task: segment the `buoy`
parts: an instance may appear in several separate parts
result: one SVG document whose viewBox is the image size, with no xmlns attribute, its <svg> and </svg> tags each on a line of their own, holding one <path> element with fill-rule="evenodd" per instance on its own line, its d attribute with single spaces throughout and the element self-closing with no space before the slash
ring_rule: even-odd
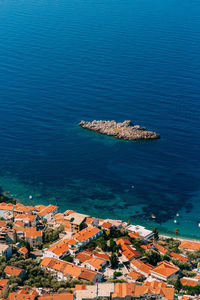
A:
<svg viewBox="0 0 200 300">
<path fill-rule="evenodd" d="M 29 197 L 29 199 L 32 199 L 33 198 L 31 194 Z"/>
<path fill-rule="evenodd" d="M 200 223 L 198 223 L 199 228 L 200 227 Z"/>
<path fill-rule="evenodd" d="M 174 220 L 174 223 L 177 223 L 177 220 Z"/>
<path fill-rule="evenodd" d="M 176 216 L 179 217 L 179 213 L 177 213 Z"/>
</svg>

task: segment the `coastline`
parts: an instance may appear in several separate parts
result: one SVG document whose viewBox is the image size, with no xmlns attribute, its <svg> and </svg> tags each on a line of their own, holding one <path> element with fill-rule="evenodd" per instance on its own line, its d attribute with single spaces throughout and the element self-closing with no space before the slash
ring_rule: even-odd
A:
<svg viewBox="0 0 200 300">
<path fill-rule="evenodd" d="M 0 190 L 0 197 L 1 201 L 0 202 L 5 202 L 9 203 L 9 202 L 14 204 L 19 203 L 23 203 L 21 204 L 27 205 L 27 201 L 25 204 L 24 201 L 17 198 L 13 198 L 11 194 L 10 196 L 8 191 L 2 191 L 1 187 Z M 175 234 L 168 234 L 163 233 L 159 234 L 160 238 L 165 238 L 163 239 L 171 238 L 176 239 L 182 241 L 199 242 L 200 242 L 200 237 L 199 239 L 195 238 L 181 236 L 181 235 L 176 237 Z M 147 227 L 145 226 L 146 229 L 150 230 L 154 229 L 147 226 Z M 130 224 L 134 225 L 138 225 L 139 224 L 133 223 Z M 95 217 L 98 218 L 102 218 L 99 216 Z M 61 213 L 64 211 L 60 211 Z M 79 213 L 83 213 L 81 212 L 79 211 Z M 70 208 L 65 208 L 68 209 Z M 40 202 L 39 204 L 41 204 Z M 95 216 L 91 216 L 93 217 Z M 115 218 L 114 220 L 116 220 Z M 30 200 L 31 202 L 31 199 Z"/>
</svg>

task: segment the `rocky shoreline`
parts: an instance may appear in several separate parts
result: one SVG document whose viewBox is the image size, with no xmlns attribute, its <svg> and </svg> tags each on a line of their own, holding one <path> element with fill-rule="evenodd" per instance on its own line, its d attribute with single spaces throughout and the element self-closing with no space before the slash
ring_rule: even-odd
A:
<svg viewBox="0 0 200 300">
<path fill-rule="evenodd" d="M 155 139 L 159 139 L 161 135 L 157 133 L 152 131 L 147 131 L 145 127 L 141 127 L 138 125 L 134 125 L 130 120 L 126 120 L 123 122 L 118 123 L 115 121 L 105 121 L 101 120 L 97 121 L 95 120 L 91 122 L 87 122 L 82 120 L 79 124 L 79 126 L 85 129 L 91 130 L 101 134 L 114 137 L 118 139 L 129 140 L 142 140 Z"/>
</svg>

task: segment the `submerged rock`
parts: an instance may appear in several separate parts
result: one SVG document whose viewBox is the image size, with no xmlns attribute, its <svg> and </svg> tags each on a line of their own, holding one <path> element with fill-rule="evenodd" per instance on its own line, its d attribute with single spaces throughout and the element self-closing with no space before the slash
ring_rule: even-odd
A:
<svg viewBox="0 0 200 300">
<path fill-rule="evenodd" d="M 101 120 L 97 121 L 95 120 L 91 122 L 87 122 L 82 120 L 79 124 L 80 127 L 90 130 L 106 135 L 114 137 L 119 139 L 128 140 L 159 139 L 161 135 L 157 133 L 152 131 L 147 131 L 145 127 L 141 127 L 138 125 L 133 125 L 133 123 L 129 120 L 125 120 L 125 121 L 121 123 L 117 123 L 116 121 L 103 121 Z"/>
</svg>

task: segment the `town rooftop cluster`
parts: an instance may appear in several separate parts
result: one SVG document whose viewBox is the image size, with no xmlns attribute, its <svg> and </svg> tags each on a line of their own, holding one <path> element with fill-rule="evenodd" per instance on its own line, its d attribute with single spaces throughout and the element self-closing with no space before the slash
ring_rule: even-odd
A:
<svg viewBox="0 0 200 300">
<path fill-rule="evenodd" d="M 155 228 L 151 231 L 142 226 L 134 225 L 118 220 L 96 218 L 70 210 L 60 213 L 57 205 L 46 205 L 27 206 L 20 203 L 16 204 L 2 202 L 0 208 L 0 299 L 31 300 L 66 300 L 99 299 L 118 300 L 145 299 L 149 298 L 154 299 L 191 299 L 200 293 L 200 242 L 182 241 L 178 239 L 159 237 L 158 232 Z"/>
</svg>

